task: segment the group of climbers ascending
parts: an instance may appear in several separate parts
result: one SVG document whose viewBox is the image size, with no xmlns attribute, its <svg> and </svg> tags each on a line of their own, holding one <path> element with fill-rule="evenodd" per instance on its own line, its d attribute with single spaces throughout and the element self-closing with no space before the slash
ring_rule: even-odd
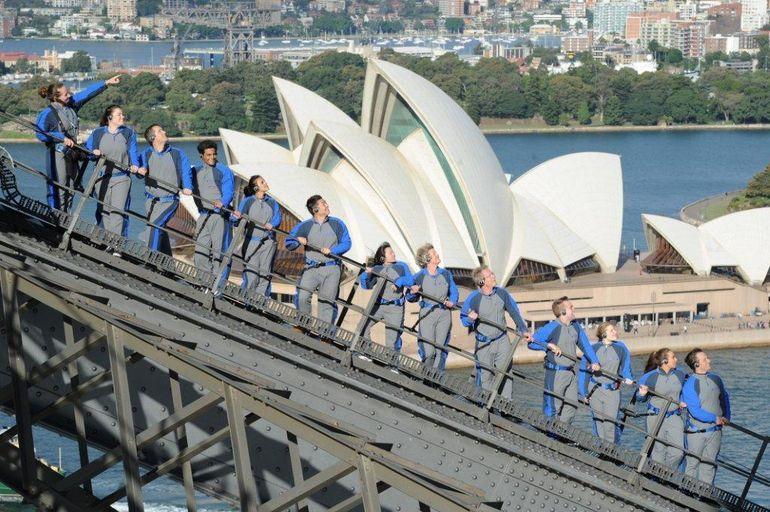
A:
<svg viewBox="0 0 770 512">
<path fill-rule="evenodd" d="M 544 415 L 571 424 L 576 414 L 578 398 L 590 404 L 595 434 L 607 442 L 619 443 L 623 425 L 620 419 L 620 384 L 639 385 L 633 401 L 646 403 L 647 430 L 653 434 L 658 414 L 665 414 L 650 456 L 655 461 L 674 468 L 684 463 L 687 475 L 713 483 L 722 427 L 730 418 L 730 399 L 721 378 L 711 372 L 711 362 L 703 350 L 693 349 L 684 360 L 693 372 L 688 376 L 678 369 L 675 353 L 665 347 L 651 354 L 644 374 L 635 384 L 630 362 L 631 354 L 612 323 L 604 322 L 597 330 L 597 342 L 591 343 L 576 318 L 574 304 L 565 296 L 552 303 L 555 319 L 531 334 L 512 295 L 498 284 L 491 269 L 483 265 L 473 271 L 472 278 L 477 287 L 463 302 L 459 320 L 475 335 L 475 380 L 478 387 L 491 391 L 496 375 L 491 369 L 506 371 L 515 350 L 506 327 L 506 311 L 531 350 L 545 351 Z M 243 200 L 232 210 L 235 182 L 233 171 L 217 160 L 217 143 L 205 140 L 198 145 L 201 163 L 192 167 L 183 151 L 170 145 L 163 127 L 154 123 L 143 133 L 149 147 L 139 154 L 135 132 L 124 124 L 123 109 L 115 104 L 106 109 L 99 126 L 86 141 L 87 154 L 75 149 L 79 127 L 77 111 L 89 100 L 120 80 L 116 76 L 74 95 L 61 83 L 41 88 L 40 94 L 51 102 L 37 117 L 38 137 L 48 146 L 49 206 L 67 211 L 72 203 L 72 193 L 60 187 L 79 188 L 88 161 L 106 156 L 97 191 L 97 223 L 112 232 L 126 236 L 132 174 L 145 182 L 147 228 L 144 236 L 149 248 L 170 254 L 170 245 L 164 228 L 179 206 L 179 193 L 193 195 L 198 209 L 194 263 L 199 269 L 211 273 L 216 272 L 230 243 L 232 225 L 246 216 L 247 222 L 241 253 L 244 262 L 243 287 L 268 296 L 276 247 L 275 230 L 282 221 L 279 205 L 268 194 L 270 187 L 262 176 L 252 176 L 245 187 Z M 451 271 L 440 267 L 441 256 L 430 243 L 418 248 L 414 258 L 420 270 L 413 274 L 388 243 L 382 243 L 360 277 L 361 288 L 370 289 L 383 284 L 379 301 L 371 310 L 363 331 L 367 337 L 375 321 L 386 324 L 385 346 L 399 352 L 404 322 L 405 302 L 419 302 L 418 341 L 421 361 L 439 372 L 444 372 L 452 323 L 451 313 L 460 299 Z M 331 215 L 330 205 L 319 195 L 311 195 L 305 204 L 311 217 L 295 226 L 284 242 L 289 252 L 304 247 L 304 266 L 297 284 L 295 303 L 298 310 L 310 314 L 312 294 L 318 294 L 317 318 L 332 325 L 335 321 L 339 288 L 342 273 L 340 257 L 350 249 L 351 241 L 345 222 Z M 508 377 L 500 394 L 512 398 L 512 382 Z"/>
</svg>

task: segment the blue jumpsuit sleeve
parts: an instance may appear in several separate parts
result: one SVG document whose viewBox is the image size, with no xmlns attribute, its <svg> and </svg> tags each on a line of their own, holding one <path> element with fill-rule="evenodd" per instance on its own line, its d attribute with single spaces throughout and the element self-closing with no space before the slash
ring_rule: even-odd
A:
<svg viewBox="0 0 770 512">
<path fill-rule="evenodd" d="M 504 294 L 505 298 L 505 307 L 508 313 L 513 320 L 517 327 L 519 332 L 523 334 L 527 332 L 528 330 L 526 323 L 521 314 L 517 304 L 514 298 L 508 291 L 501 289 Z"/>
<path fill-rule="evenodd" d="M 371 289 L 375 284 L 377 280 L 377 277 L 367 272 L 362 272 L 359 281 L 362 289 Z"/>
<path fill-rule="evenodd" d="M 331 247 L 330 248 L 330 252 L 335 255 L 340 256 L 346 253 L 350 249 L 351 245 L 351 241 L 348 230 L 344 222 L 338 219 L 339 224 L 341 229 L 341 235 L 338 240 L 338 243 Z"/>
<path fill-rule="evenodd" d="M 649 382 L 651 376 L 657 372 L 657 369 L 654 369 L 642 375 L 637 383 L 640 386 L 646 386 L 650 387 Z M 648 401 L 650 397 L 649 393 L 643 396 L 638 394 L 638 389 L 635 395 L 637 403 L 642 403 Z"/>
<path fill-rule="evenodd" d="M 134 130 L 128 129 L 128 153 L 130 165 L 139 167 L 139 163 L 137 147 L 137 138 L 136 134 Z"/>
<path fill-rule="evenodd" d="M 402 262 L 397 262 L 396 265 L 404 271 L 402 276 L 396 279 L 395 284 L 398 287 L 410 287 L 414 284 L 413 277 L 410 270 L 406 264 Z"/>
<path fill-rule="evenodd" d="M 188 159 L 184 151 L 178 149 L 179 155 L 179 164 L 181 167 L 182 185 L 184 189 L 193 190 L 194 187 L 193 182 L 192 168 Z"/>
<path fill-rule="evenodd" d="M 247 203 L 251 196 L 245 196 L 247 197 L 243 197 L 237 207 L 237 211 L 243 213 L 246 208 Z M 229 218 L 230 221 L 236 224 L 237 224 L 240 219 L 236 218 L 232 213 Z"/>
<path fill-rule="evenodd" d="M 595 364 L 599 362 L 596 354 L 587 336 L 582 328 L 579 328 L 578 344 L 583 352 L 584 358 L 588 358 L 590 363 Z"/>
<path fill-rule="evenodd" d="M 297 237 L 306 237 L 307 233 L 307 229 L 305 227 L 309 221 L 304 221 L 294 226 L 289 235 L 285 240 L 285 248 L 290 251 L 294 251 L 301 245 L 297 239 Z"/>
<path fill-rule="evenodd" d="M 273 227 L 277 228 L 281 224 L 282 218 L 280 207 L 277 201 L 271 197 L 270 201 L 272 208 L 272 217 L 270 223 Z"/>
<path fill-rule="evenodd" d="M 411 286 L 418 285 L 416 284 L 421 284 L 421 277 L 420 277 L 424 270 L 422 269 L 412 275 L 411 280 Z M 421 296 L 417 293 L 412 293 L 411 290 L 406 293 L 406 300 L 409 302 L 417 302 Z"/>
<path fill-rule="evenodd" d="M 91 152 L 98 148 L 95 147 L 95 140 L 97 132 L 102 128 L 98 128 L 93 131 L 92 131 L 85 144 L 85 147 Z M 96 159 L 99 157 L 92 156 L 94 157 L 89 157 L 92 159 Z"/>
<path fill-rule="evenodd" d="M 474 329 L 478 323 L 478 319 L 472 319 L 467 316 L 472 310 L 474 299 L 479 293 L 478 291 L 474 291 L 465 299 L 460 313 L 460 317 L 462 324 L 466 327 L 470 329 Z"/>
<path fill-rule="evenodd" d="M 578 376 L 578 392 L 580 397 L 586 398 L 588 394 L 588 387 L 590 380 L 591 373 L 586 362 L 586 358 L 581 358 Z"/>
<path fill-rule="evenodd" d="M 229 208 L 232 202 L 234 193 L 234 175 L 232 171 L 229 167 L 222 165 L 221 172 L 222 170 L 221 197 L 223 208 Z"/>
<path fill-rule="evenodd" d="M 723 381 L 721 377 L 717 377 L 718 382 L 720 389 L 720 398 L 721 406 L 723 413 L 723 417 L 730 421 L 731 417 L 731 408 L 729 395 Z"/>
<path fill-rule="evenodd" d="M 538 328 L 532 336 L 532 340 L 528 344 L 528 348 L 531 350 L 547 351 L 547 345 L 556 326 L 556 322 L 550 322 L 539 329 Z"/>
<path fill-rule="evenodd" d="M 689 415 L 702 422 L 707 423 L 715 423 L 717 419 L 715 414 L 702 408 L 700 399 L 695 389 L 696 378 L 692 377 L 686 380 L 681 393 L 681 400 L 687 404 L 687 410 Z"/>
<path fill-rule="evenodd" d="M 61 131 L 51 111 L 52 107 L 47 107 L 39 113 L 35 123 L 38 129 L 53 136 L 53 137 L 40 133 L 36 132 L 36 137 L 42 142 L 48 143 L 51 142 L 58 142 L 64 139 L 64 135 Z"/>
<path fill-rule="evenodd" d="M 622 348 L 623 353 L 623 357 L 621 362 L 620 367 L 619 373 L 622 378 L 633 380 L 633 372 L 631 364 L 631 356 L 630 351 L 626 345 L 622 342 L 618 341 L 618 342 Z"/>
<path fill-rule="evenodd" d="M 152 149 L 151 147 L 146 148 L 146 149 L 139 153 L 138 158 L 138 163 L 139 167 L 146 168 L 147 168 L 149 160 L 149 154 Z"/>
<path fill-rule="evenodd" d="M 459 299 L 459 293 L 452 274 L 449 270 L 444 269 L 447 275 L 449 288 L 448 293 L 448 300 L 453 303 L 457 303 Z"/>
<path fill-rule="evenodd" d="M 71 100 L 71 107 L 76 110 L 78 110 L 83 107 L 85 103 L 86 103 L 108 88 L 104 80 L 93 84 L 87 88 L 74 94 Z"/>
</svg>

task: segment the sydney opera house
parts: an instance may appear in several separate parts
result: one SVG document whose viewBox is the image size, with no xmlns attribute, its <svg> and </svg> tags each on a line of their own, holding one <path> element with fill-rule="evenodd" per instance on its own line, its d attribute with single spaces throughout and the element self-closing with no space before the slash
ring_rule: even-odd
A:
<svg viewBox="0 0 770 512">
<path fill-rule="evenodd" d="M 767 308 L 767 294 L 762 287 L 770 264 L 770 235 L 756 227 L 768 225 L 770 208 L 729 215 L 697 227 L 672 219 L 650 215 L 642 217 L 651 251 L 639 265 L 618 269 L 623 213 L 623 189 L 620 156 L 603 153 L 574 153 L 547 160 L 514 180 L 501 165 L 485 136 L 459 105 L 431 82 L 404 68 L 383 60 L 368 60 L 360 124 L 319 95 L 284 79 L 273 79 L 289 147 L 256 136 L 224 129 L 220 130 L 228 164 L 244 180 L 257 173 L 265 177 L 284 213 L 283 230 L 308 217 L 304 202 L 311 194 L 322 194 L 331 205 L 332 214 L 346 221 L 353 241 L 349 257 L 364 262 L 382 241 L 389 241 L 400 258 L 416 270 L 412 254 L 425 242 L 432 242 L 460 286 L 472 287 L 469 274 L 480 263 L 487 263 L 498 275 L 498 282 L 513 288 L 524 316 L 536 326 L 553 318 L 549 305 L 555 296 L 573 296 L 585 322 L 630 316 L 640 321 L 683 318 Z M 275 262 L 276 271 L 287 276 L 298 275 L 303 265 L 302 255 L 279 249 Z M 292 278 L 273 287 L 279 299 L 289 301 L 294 288 Z"/>
<path fill-rule="evenodd" d="M 367 68 L 360 125 L 324 98 L 294 83 L 274 77 L 289 149 L 258 137 L 223 129 L 221 133 L 229 165 L 243 178 L 259 173 L 269 181 L 272 194 L 287 214 L 288 226 L 308 216 L 304 201 L 315 192 L 326 197 L 334 214 L 347 222 L 353 243 L 349 256 L 363 262 L 382 241 L 389 241 L 401 259 L 414 266 L 412 256 L 419 245 L 431 241 L 460 282 L 468 279 L 471 270 L 483 261 L 495 271 L 501 283 L 534 282 L 562 279 L 585 272 L 614 272 L 618 259 L 622 222 L 622 176 L 619 156 L 600 153 L 571 154 L 545 162 L 511 183 L 486 138 L 459 105 L 431 82 L 402 67 L 384 61 L 370 60 Z M 297 257 L 286 253 L 277 256 L 278 265 Z"/>
</svg>

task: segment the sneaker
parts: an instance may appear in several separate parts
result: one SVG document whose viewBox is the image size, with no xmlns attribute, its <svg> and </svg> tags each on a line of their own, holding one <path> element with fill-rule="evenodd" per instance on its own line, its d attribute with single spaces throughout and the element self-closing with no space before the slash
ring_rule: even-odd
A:
<svg viewBox="0 0 770 512">
<path fill-rule="evenodd" d="M 390 368 L 389 371 L 395 374 L 400 374 L 400 371 L 398 369 L 394 368 Z"/>
<path fill-rule="evenodd" d="M 356 355 L 359 359 L 370 362 L 373 360 L 363 354 L 359 353 L 356 354 Z"/>
<path fill-rule="evenodd" d="M 115 257 L 121 258 L 122 257 L 122 253 L 118 251 L 113 251 L 112 255 Z"/>
</svg>

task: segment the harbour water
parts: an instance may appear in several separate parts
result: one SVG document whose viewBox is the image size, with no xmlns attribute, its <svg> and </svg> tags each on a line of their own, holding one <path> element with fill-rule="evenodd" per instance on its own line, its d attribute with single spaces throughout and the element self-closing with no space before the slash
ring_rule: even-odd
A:
<svg viewBox="0 0 770 512">
<path fill-rule="evenodd" d="M 727 131 L 693 131 L 567 133 L 544 134 L 489 135 L 488 138 L 505 171 L 515 178 L 548 159 L 573 152 L 588 151 L 608 152 L 620 155 L 623 170 L 624 198 L 606 197 L 608 203 L 624 200 L 624 216 L 621 248 L 628 252 L 635 246 L 642 248 L 646 247 L 641 221 L 641 213 L 677 216 L 681 207 L 700 198 L 743 188 L 751 177 L 770 163 L 770 131 L 741 130 Z M 41 144 L 25 142 L 5 144 L 12 156 L 22 162 L 44 171 L 44 151 Z M 196 142 L 178 142 L 178 146 L 186 152 L 191 161 L 197 161 Z M 142 187 L 138 184 L 132 188 L 132 205 L 140 209 L 143 202 Z M 36 180 L 28 183 L 28 192 L 40 198 L 42 191 Z M 144 227 L 135 222 L 131 226 L 131 233 L 138 233 Z M 595 208 L 603 208 L 600 202 Z"/>
<path fill-rule="evenodd" d="M 625 210 L 623 242 L 630 249 L 635 239 L 637 246 L 644 246 L 640 217 L 642 212 L 676 216 L 681 206 L 699 198 L 743 187 L 752 175 L 764 168 L 770 160 L 767 150 L 770 132 L 736 131 L 729 132 L 644 132 L 508 135 L 493 135 L 489 139 L 505 170 L 516 177 L 549 158 L 577 151 L 604 151 L 622 155 Z M 767 434 L 770 429 L 770 410 L 765 401 L 770 388 L 769 348 L 714 352 L 711 356 L 715 371 L 723 376 L 731 395 L 733 420 L 753 430 Z M 146 509 L 155 512 L 184 510 L 184 498 L 177 485 L 169 480 L 160 480 L 145 488 Z M 43 430 L 35 430 L 38 455 L 56 463 L 57 447 L 62 447 L 64 469 L 70 471 L 77 469 L 77 448 L 71 441 Z M 729 428 L 725 434 L 722 457 L 743 466 L 751 465 L 759 444 Z M 16 143 L 5 145 L 15 159 L 42 170 L 44 160 L 43 145 L 32 143 Z M 104 496 L 122 483 L 121 466 L 116 466 L 96 482 L 97 493 Z M 530 406 L 539 408 L 542 398 L 537 389 L 518 384 L 515 389 L 515 398 Z M 744 481 L 721 469 L 716 482 L 730 491 L 740 493 Z M 750 495 L 751 499 L 770 507 L 770 490 L 755 483 Z M 40 198 L 44 195 L 42 186 L 34 180 L 23 180 L 20 186 L 24 192 Z M 641 446 L 643 436 L 628 429 L 622 443 L 635 450 Z M 216 511 L 228 508 L 201 496 L 200 510 Z M 132 189 L 133 204 L 140 209 L 143 202 L 142 187 L 137 184 Z M 527 374 L 540 379 L 543 371 L 541 365 L 526 365 L 521 368 Z M 194 161 L 196 156 L 195 143 L 181 141 L 180 145 Z M 770 477 L 770 454 L 760 468 L 760 473 Z M 645 357 L 634 359 L 635 375 L 640 376 Z M 583 411 L 577 421 L 580 426 L 589 429 L 588 415 Z M 136 236 L 143 227 L 133 222 L 132 236 Z M 622 200 L 615 197 L 606 197 L 607 202 Z M 5 417 L 3 421 L 12 424 L 12 419 Z"/>
</svg>

